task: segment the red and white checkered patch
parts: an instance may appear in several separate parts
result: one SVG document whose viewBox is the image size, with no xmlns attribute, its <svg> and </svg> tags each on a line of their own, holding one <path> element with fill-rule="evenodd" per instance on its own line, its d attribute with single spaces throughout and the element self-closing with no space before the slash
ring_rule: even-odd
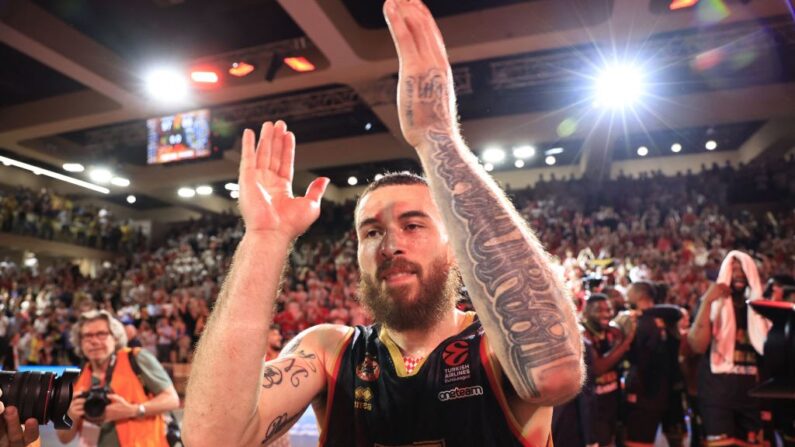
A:
<svg viewBox="0 0 795 447">
<path fill-rule="evenodd" d="M 415 358 L 404 356 L 403 359 L 405 368 L 408 374 L 412 374 L 415 369 L 423 359 L 425 357 L 419 357 Z"/>
</svg>

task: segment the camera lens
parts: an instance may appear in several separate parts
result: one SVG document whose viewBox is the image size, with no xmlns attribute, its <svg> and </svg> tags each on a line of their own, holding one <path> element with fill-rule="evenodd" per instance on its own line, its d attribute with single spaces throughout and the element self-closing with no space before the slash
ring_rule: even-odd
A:
<svg viewBox="0 0 795 447">
<path fill-rule="evenodd" d="M 53 373 L 43 372 L 22 372 L 0 371 L 0 387 L 2 394 L 0 400 L 6 406 L 15 406 L 18 410 L 21 423 L 30 418 L 35 418 L 41 426 L 51 421 L 56 429 L 65 429 L 71 427 L 72 421 L 66 414 L 72 399 L 72 385 L 79 375 L 79 370 L 67 369 L 59 376 Z"/>
</svg>

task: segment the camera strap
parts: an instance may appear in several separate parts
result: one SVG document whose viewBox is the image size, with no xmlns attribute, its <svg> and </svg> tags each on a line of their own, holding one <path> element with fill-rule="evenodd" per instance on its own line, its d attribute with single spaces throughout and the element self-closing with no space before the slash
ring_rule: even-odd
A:
<svg viewBox="0 0 795 447">
<path fill-rule="evenodd" d="M 111 357 L 106 370 L 105 375 L 105 381 L 104 385 L 110 389 L 110 384 L 115 367 L 117 356 L 114 352 Z"/>
</svg>

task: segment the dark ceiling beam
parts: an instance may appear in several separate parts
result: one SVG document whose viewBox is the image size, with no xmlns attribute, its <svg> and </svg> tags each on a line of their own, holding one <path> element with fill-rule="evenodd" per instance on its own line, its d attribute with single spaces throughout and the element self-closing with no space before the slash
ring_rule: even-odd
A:
<svg viewBox="0 0 795 447">
<path fill-rule="evenodd" d="M 140 82 L 130 75 L 135 72 L 129 68 L 123 59 L 28 0 L 9 0 L 3 10 L 0 23 L 0 40 L 8 45 L 92 89 L 125 106 L 143 107 L 143 99 L 133 93 L 135 85 Z"/>
</svg>

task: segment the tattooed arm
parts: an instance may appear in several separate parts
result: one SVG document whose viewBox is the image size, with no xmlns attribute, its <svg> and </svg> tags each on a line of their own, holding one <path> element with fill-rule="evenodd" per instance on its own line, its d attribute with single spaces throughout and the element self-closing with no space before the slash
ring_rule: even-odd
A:
<svg viewBox="0 0 795 447">
<path fill-rule="evenodd" d="M 287 408 L 287 404 L 300 406 L 302 402 L 281 398 L 266 399 L 263 390 L 264 373 L 263 359 L 267 350 L 266 335 L 270 326 L 284 263 L 293 241 L 318 218 L 321 197 L 328 179 L 318 179 L 311 184 L 305 197 L 293 197 L 291 185 L 293 176 L 294 137 L 283 122 L 274 123 L 264 123 L 256 152 L 253 131 L 245 130 L 243 137 L 239 180 L 240 188 L 240 209 L 245 223 L 246 233 L 237 248 L 232 265 L 196 352 L 188 385 L 183 424 L 185 445 L 195 446 L 242 445 L 259 444 L 273 418 L 286 412 L 290 417 L 298 408 Z M 325 386 L 321 379 L 309 383 L 309 374 L 303 381 L 308 394 L 317 393 Z M 286 365 L 277 366 L 283 374 L 291 374 L 299 367 L 309 370 L 308 359 L 296 359 L 297 364 L 286 372 Z M 322 364 L 322 354 L 316 351 L 317 368 Z M 306 398 L 304 406 L 312 399 Z"/>
<path fill-rule="evenodd" d="M 517 394 L 525 401 L 548 405 L 563 402 L 577 393 L 582 381 L 582 346 L 572 303 L 550 268 L 548 256 L 532 232 L 497 185 L 480 166 L 461 138 L 455 117 L 455 104 L 451 72 L 441 35 L 427 8 L 418 0 L 387 0 L 384 11 L 399 54 L 400 70 L 398 89 L 398 107 L 403 135 L 417 151 L 429 181 L 432 195 L 441 212 L 469 293 L 487 334 L 492 350 Z"/>
</svg>

